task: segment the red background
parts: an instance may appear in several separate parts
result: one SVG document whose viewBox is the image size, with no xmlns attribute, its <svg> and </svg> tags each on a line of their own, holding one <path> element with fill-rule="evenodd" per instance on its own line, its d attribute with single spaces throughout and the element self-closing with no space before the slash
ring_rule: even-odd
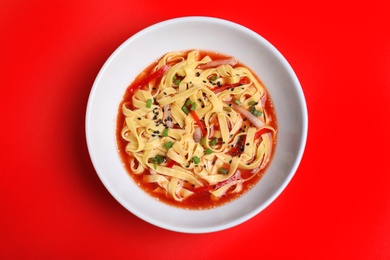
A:
<svg viewBox="0 0 390 260">
<path fill-rule="evenodd" d="M 203 1 L 188 2 L 178 1 L 127 0 L 95 1 L 25 1 L 3 0 L 0 4 L 0 84 L 1 88 L 0 167 L 0 258 L 33 258 L 78 259 L 92 258 L 163 259 L 241 259 L 245 252 L 250 258 L 273 259 L 388 259 L 390 255 L 390 122 L 390 35 L 389 8 L 384 1 L 326 1 L 322 2 L 302 1 L 258 1 L 257 7 L 249 2 Z M 171 232 L 151 225 L 134 216 L 115 201 L 102 184 L 92 166 L 86 146 L 84 125 L 86 104 L 91 87 L 101 67 L 112 52 L 124 41 L 143 28 L 166 19 L 190 15 L 203 15 L 226 19 L 243 25 L 259 33 L 280 50 L 293 67 L 302 85 L 307 101 L 309 117 L 309 132 L 306 149 L 300 167 L 289 185 L 276 201 L 254 218 L 236 227 L 215 233 L 194 235 Z"/>
</svg>

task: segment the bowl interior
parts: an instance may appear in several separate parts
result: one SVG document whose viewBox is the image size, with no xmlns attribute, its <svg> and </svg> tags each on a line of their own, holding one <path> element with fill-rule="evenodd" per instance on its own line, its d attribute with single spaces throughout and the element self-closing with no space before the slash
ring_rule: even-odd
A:
<svg viewBox="0 0 390 260">
<path fill-rule="evenodd" d="M 206 17 L 186 17 L 165 21 L 144 29 L 127 40 L 111 55 L 100 71 L 93 85 L 87 107 L 86 122 L 86 135 L 89 152 L 94 166 L 101 181 L 118 202 L 135 215 L 154 225 L 170 230 L 189 233 L 202 233 L 222 230 L 244 222 L 257 214 L 269 205 L 285 188 L 295 173 L 302 157 L 306 141 L 307 129 L 307 112 L 305 100 L 300 84 L 293 70 L 285 59 L 274 46 L 254 32 L 240 25 L 224 20 Z M 272 163 L 262 180 L 244 196 L 224 206 L 209 210 L 194 211 L 175 208 L 162 203 L 149 196 L 136 185 L 123 167 L 117 151 L 115 136 L 115 126 L 118 107 L 126 88 L 133 80 L 138 73 L 166 52 L 190 49 L 197 49 L 213 51 L 234 56 L 240 61 L 252 69 L 261 79 L 270 93 L 273 100 L 278 118 L 278 142 Z"/>
</svg>

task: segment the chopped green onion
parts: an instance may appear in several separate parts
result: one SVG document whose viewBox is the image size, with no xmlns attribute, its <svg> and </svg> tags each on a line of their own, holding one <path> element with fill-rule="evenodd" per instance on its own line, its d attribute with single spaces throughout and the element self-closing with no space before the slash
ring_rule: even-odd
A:
<svg viewBox="0 0 390 260">
<path fill-rule="evenodd" d="M 228 170 L 224 169 L 225 168 L 221 168 L 220 167 L 219 172 L 225 175 L 228 174 Z"/>
<path fill-rule="evenodd" d="M 167 137 L 168 135 L 169 128 L 165 128 L 162 133 L 163 138 L 164 137 Z"/>
<path fill-rule="evenodd" d="M 205 150 L 205 154 L 207 154 L 207 155 L 212 153 L 213 152 L 210 148 L 206 148 Z"/>
<path fill-rule="evenodd" d="M 171 141 L 164 143 L 164 147 L 167 149 L 171 148 L 173 146 L 173 142 Z"/>
<path fill-rule="evenodd" d="M 176 75 L 174 75 L 172 79 L 172 82 L 175 82 L 176 80 Z"/>
<path fill-rule="evenodd" d="M 233 101 L 239 106 L 241 105 L 241 101 L 237 99 Z"/>
<path fill-rule="evenodd" d="M 158 165 L 164 162 L 165 161 L 165 157 L 161 156 L 162 155 L 157 155 L 154 157 L 150 158 L 150 161 L 148 162 L 152 162 L 154 167 L 154 169 L 156 169 Z"/>
<path fill-rule="evenodd" d="M 152 99 L 148 99 L 146 103 L 146 107 L 149 108 L 151 108 L 152 103 Z"/>
<path fill-rule="evenodd" d="M 252 106 L 250 109 L 250 111 L 253 115 L 257 116 L 261 116 L 262 114 L 263 113 L 255 109 L 256 108 Z"/>
<path fill-rule="evenodd" d="M 186 106 L 182 106 L 182 110 L 187 116 L 189 113 L 189 111 L 187 107 Z"/>
<path fill-rule="evenodd" d="M 224 105 L 223 110 L 227 112 L 231 112 L 232 111 L 231 107 L 227 106 L 225 106 Z"/>
<path fill-rule="evenodd" d="M 258 104 L 259 103 L 255 101 L 251 101 L 247 104 L 250 106 L 253 106 Z"/>
<path fill-rule="evenodd" d="M 217 138 L 213 138 L 209 143 L 210 146 L 216 145 L 217 143 Z"/>
<path fill-rule="evenodd" d="M 156 155 L 155 158 L 156 158 L 156 162 L 159 164 L 163 163 L 164 161 L 164 157 L 160 155 Z"/>
<path fill-rule="evenodd" d="M 211 82 L 212 81 L 214 81 L 219 77 L 217 75 L 214 75 L 210 77 Z"/>
<path fill-rule="evenodd" d="M 200 162 L 200 160 L 198 156 L 193 156 L 192 159 L 195 164 L 199 164 Z"/>
<path fill-rule="evenodd" d="M 194 102 L 195 103 L 192 103 L 191 109 L 193 112 L 196 108 L 196 105 L 198 105 Z"/>
<path fill-rule="evenodd" d="M 192 103 L 190 99 L 188 99 L 185 104 L 187 107 L 191 105 Z"/>
<path fill-rule="evenodd" d="M 177 79 L 175 82 L 175 85 L 180 85 L 181 81 L 182 80 Z"/>
</svg>

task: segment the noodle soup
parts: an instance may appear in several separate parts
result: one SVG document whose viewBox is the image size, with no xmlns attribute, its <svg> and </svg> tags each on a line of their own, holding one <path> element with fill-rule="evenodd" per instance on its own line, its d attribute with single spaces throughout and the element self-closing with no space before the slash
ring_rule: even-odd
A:
<svg viewBox="0 0 390 260">
<path fill-rule="evenodd" d="M 117 120 L 117 137 L 118 150 L 124 165 L 129 174 L 143 190 L 157 199 L 173 206 L 189 209 L 210 209 L 227 203 L 247 192 L 261 179 L 272 159 L 277 140 L 277 125 L 276 114 L 269 94 L 259 78 L 247 67 L 239 62 L 233 57 L 202 50 L 190 50 L 179 52 L 168 52 L 140 73 L 127 89 L 119 108 Z"/>
</svg>

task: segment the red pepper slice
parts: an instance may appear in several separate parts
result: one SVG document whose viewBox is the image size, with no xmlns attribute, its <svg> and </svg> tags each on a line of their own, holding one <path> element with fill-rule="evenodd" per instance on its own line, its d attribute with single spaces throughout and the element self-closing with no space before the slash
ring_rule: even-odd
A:
<svg viewBox="0 0 390 260">
<path fill-rule="evenodd" d="M 200 120 L 199 116 L 197 115 L 195 110 L 192 109 L 192 104 L 190 104 L 186 106 L 186 107 L 193 118 L 197 124 L 200 128 L 202 133 L 202 135 L 204 138 L 207 134 L 206 126 L 205 126 L 204 122 Z"/>
<path fill-rule="evenodd" d="M 189 109 L 191 115 L 200 128 L 202 133 L 203 138 L 204 137 L 207 136 L 207 132 L 204 122 L 200 120 L 200 119 L 194 110 L 193 109 L 192 111 L 190 106 Z"/>
<path fill-rule="evenodd" d="M 223 86 L 212 89 L 212 91 L 216 94 L 228 89 L 234 88 L 239 86 L 243 84 L 247 84 L 249 83 L 247 78 L 245 77 L 243 77 L 243 79 L 242 77 L 238 83 L 230 84 L 223 85 Z"/>
<path fill-rule="evenodd" d="M 259 130 L 255 133 L 254 138 L 254 140 L 256 140 L 260 138 L 261 136 L 262 135 L 268 132 L 271 132 L 271 130 L 267 128 L 263 128 Z"/>
<path fill-rule="evenodd" d="M 245 147 L 246 137 L 244 136 L 242 136 L 235 146 L 230 150 L 227 153 L 232 156 L 236 156 L 241 153 L 242 153 L 242 149 Z M 267 128 L 262 128 L 256 132 L 254 136 L 254 140 L 256 140 L 260 138 L 261 136 L 262 135 L 266 133 L 271 132 L 271 130 Z"/>
<path fill-rule="evenodd" d="M 135 91 L 136 90 L 142 87 L 151 81 L 160 77 L 168 70 L 170 66 L 168 65 L 167 65 L 162 66 L 162 67 L 151 74 L 150 74 L 144 78 L 139 82 L 133 85 L 132 87 L 128 89 L 129 92 L 133 94 Z"/>
<path fill-rule="evenodd" d="M 166 167 L 171 168 L 177 163 L 173 160 L 169 160 L 167 163 Z"/>
</svg>

